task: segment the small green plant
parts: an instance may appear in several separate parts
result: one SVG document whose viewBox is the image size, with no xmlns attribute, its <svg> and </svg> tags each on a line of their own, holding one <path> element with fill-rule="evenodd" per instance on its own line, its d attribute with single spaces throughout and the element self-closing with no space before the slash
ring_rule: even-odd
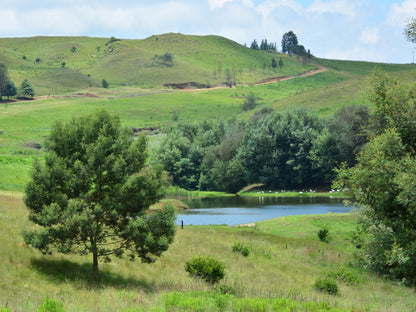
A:
<svg viewBox="0 0 416 312">
<path fill-rule="evenodd" d="M 336 281 L 332 279 L 327 278 L 323 279 L 317 279 L 314 285 L 316 289 L 322 292 L 325 292 L 332 295 L 337 295 L 339 292 L 338 286 Z"/>
<path fill-rule="evenodd" d="M 214 258 L 206 256 L 197 256 L 186 262 L 185 266 L 185 270 L 190 276 L 200 278 L 204 280 L 208 283 L 213 284 L 217 283 L 218 281 L 224 278 L 225 274 L 225 267 L 224 263 Z"/>
<path fill-rule="evenodd" d="M 338 269 L 338 270 L 330 272 L 327 276 L 332 279 L 338 280 L 338 281 L 348 285 L 354 285 L 359 284 L 361 280 L 359 276 L 349 271 L 342 267 Z"/>
<path fill-rule="evenodd" d="M 0 312 L 11 312 L 11 310 L 7 308 L 0 308 Z"/>
<path fill-rule="evenodd" d="M 41 304 L 38 309 L 38 312 L 64 312 L 63 306 L 62 302 L 56 300 L 50 299 L 47 297 Z"/>
<path fill-rule="evenodd" d="M 320 229 L 318 232 L 318 236 L 320 240 L 321 241 L 327 243 L 328 243 L 329 237 L 329 230 L 327 229 Z"/>
<path fill-rule="evenodd" d="M 75 53 L 77 49 L 76 48 L 75 46 L 72 46 L 71 51 L 73 53 Z"/>
<path fill-rule="evenodd" d="M 237 252 L 241 254 L 246 257 L 248 256 L 250 252 L 248 247 L 244 245 L 240 242 L 235 242 L 233 246 L 232 245 L 232 250 L 233 252 Z"/>
<path fill-rule="evenodd" d="M 214 289 L 215 289 L 216 292 L 223 294 L 236 295 L 236 288 L 234 286 L 223 284 L 217 284 Z"/>
</svg>

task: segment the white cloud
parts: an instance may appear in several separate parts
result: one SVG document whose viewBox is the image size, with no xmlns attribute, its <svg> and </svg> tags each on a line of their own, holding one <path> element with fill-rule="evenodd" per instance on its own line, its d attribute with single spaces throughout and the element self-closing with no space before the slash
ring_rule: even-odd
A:
<svg viewBox="0 0 416 312">
<path fill-rule="evenodd" d="M 276 10 L 280 8 L 286 8 L 290 9 L 297 14 L 302 14 L 303 10 L 303 7 L 297 1 L 291 0 L 267 0 L 265 1 L 264 1 L 256 7 L 256 10 L 266 16 L 272 15 L 272 13 Z"/>
<path fill-rule="evenodd" d="M 360 41 L 361 42 L 367 44 L 375 44 L 378 42 L 379 36 L 378 38 L 379 30 L 379 29 L 375 27 L 371 28 L 367 28 L 365 29 L 361 32 Z"/>
<path fill-rule="evenodd" d="M 298 37 L 300 43 L 319 57 L 400 62 L 406 62 L 411 54 L 413 45 L 407 42 L 403 36 L 403 30 L 406 18 L 416 15 L 416 0 L 268 0 L 206 0 L 202 1 L 188 0 L 88 0 L 1 0 L 2 14 L 0 20 L 0 36 L 7 37 L 45 35 L 81 35 L 107 37 L 114 36 L 121 38 L 144 38 L 151 35 L 169 32 L 204 35 L 210 34 L 223 36 L 241 43 L 249 44 L 254 40 L 266 39 L 279 45 L 283 34 L 292 29 Z"/>
<path fill-rule="evenodd" d="M 211 10 L 217 9 L 218 8 L 222 8 L 224 4 L 224 3 L 233 1 L 231 0 L 209 0 L 209 5 Z"/>
<path fill-rule="evenodd" d="M 337 14 L 349 17 L 350 18 L 354 18 L 356 14 L 356 5 L 354 1 L 338 0 L 340 1 L 327 1 L 325 2 L 321 0 L 315 0 L 307 9 L 308 12 L 319 14 L 327 14 L 325 13 L 333 14 Z"/>
<path fill-rule="evenodd" d="M 402 4 L 393 3 L 389 12 L 388 13 L 387 18 L 387 22 L 390 26 L 404 28 L 405 25 L 407 20 L 411 17 L 415 17 L 416 15 L 416 0 L 407 0 L 400 3 Z"/>
</svg>

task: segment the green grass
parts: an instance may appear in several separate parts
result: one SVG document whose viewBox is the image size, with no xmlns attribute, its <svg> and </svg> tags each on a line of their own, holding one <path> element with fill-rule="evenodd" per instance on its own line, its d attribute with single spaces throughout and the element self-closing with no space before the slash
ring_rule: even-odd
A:
<svg viewBox="0 0 416 312">
<path fill-rule="evenodd" d="M 153 264 L 144 264 L 116 258 L 112 263 L 100 263 L 100 279 L 98 284 L 92 283 L 92 267 L 90 256 L 60 255 L 44 255 L 22 243 L 21 230 L 33 227 L 26 218 L 28 214 L 18 194 L 0 192 L 0 260 L 2 264 L 0 268 L 0 308 L 7 307 L 12 311 L 36 311 L 38 306 L 47 298 L 62 302 L 65 311 L 237 311 L 273 311 L 290 307 L 296 311 L 412 311 L 416 302 L 412 289 L 393 283 L 355 266 L 351 237 L 355 227 L 355 217 L 351 214 L 286 217 L 260 222 L 253 228 L 232 228 L 224 226 L 190 226 L 178 231 L 174 242 L 166 253 Z M 187 276 L 184 267 L 187 260 L 199 255 L 216 257 L 225 263 L 226 276 L 223 283 L 236 294 L 221 295 L 205 283 Z M 332 296 L 318 291 L 313 287 L 316 280 L 328 276 L 337 277 L 340 295 Z M 237 240 L 250 249 L 249 257 L 243 257 L 231 250 Z M 320 242 L 316 233 L 323 225 L 329 229 L 329 244 Z M 343 282 L 341 278 L 359 276 L 353 283 Z"/>
<path fill-rule="evenodd" d="M 227 79 L 227 72 L 238 83 L 252 83 L 270 77 L 292 75 L 302 72 L 306 69 L 293 57 L 277 53 L 271 53 L 249 49 L 231 40 L 217 36 L 190 36 L 170 33 L 151 37 L 141 40 L 122 40 L 107 44 L 109 40 L 105 38 L 71 37 L 0 38 L 0 62 L 7 64 L 11 78 L 18 86 L 25 77 L 31 81 L 38 95 L 56 94 L 68 91 L 74 91 L 93 86 L 101 86 L 101 79 L 105 79 L 113 86 L 132 85 L 148 88 L 162 85 L 167 83 L 196 82 L 202 84 L 215 85 L 224 83 Z M 170 52 L 174 57 L 173 66 L 164 66 L 154 60 L 155 55 L 162 55 Z M 271 69 L 271 58 L 277 59 L 281 57 L 285 63 L 282 69 Z M 61 68 L 64 61 L 66 68 Z M 72 47 L 76 48 L 75 52 L 71 51 Z"/>
</svg>

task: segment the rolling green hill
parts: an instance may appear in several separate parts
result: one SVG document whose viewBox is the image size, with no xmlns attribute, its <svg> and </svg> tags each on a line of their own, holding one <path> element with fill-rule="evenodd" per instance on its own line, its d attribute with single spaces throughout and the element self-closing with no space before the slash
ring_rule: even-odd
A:
<svg viewBox="0 0 416 312">
<path fill-rule="evenodd" d="M 314 58 L 311 65 L 306 67 L 294 56 L 252 50 L 228 39 L 216 36 L 190 36 L 171 33 L 149 37 L 143 40 L 123 40 L 110 42 L 109 38 L 60 37 L 0 38 L 0 62 L 7 64 L 11 79 L 18 87 L 24 78 L 28 78 L 33 84 L 36 94 L 35 101 L 12 102 L 0 104 L 0 189 L 21 191 L 28 178 L 28 173 L 34 157 L 41 154 L 38 148 L 49 131 L 51 122 L 55 119 L 68 119 L 75 115 L 90 113 L 102 108 L 119 115 L 123 126 L 165 128 L 174 122 L 173 115 L 180 121 L 191 122 L 234 117 L 245 120 L 258 110 L 268 106 L 281 111 L 293 106 L 304 106 L 316 111 L 322 116 L 331 116 L 336 110 L 345 105 L 370 104 L 366 95 L 368 73 L 377 66 L 394 75 L 403 83 L 413 83 L 415 64 L 382 64 L 367 62 L 343 61 Z M 233 81 L 235 72 L 236 87 L 187 90 L 176 90 L 162 86 L 166 83 L 194 82 L 198 84 L 220 85 L 227 80 L 227 70 Z M 241 107 L 245 97 L 254 93 L 259 105 L 255 110 L 244 112 Z M 268 78 L 285 76 L 290 79 L 264 84 L 254 84 Z M 284 63 L 283 68 L 271 69 L 271 59 L 281 57 Z M 173 54 L 173 64 L 166 64 L 158 57 L 168 53 Z M 110 82 L 110 89 L 105 89 L 101 87 L 102 78 Z M 300 76 L 307 71 L 311 71 L 308 76 Z M 324 68 L 320 71 L 314 70 L 319 66 Z"/>
<path fill-rule="evenodd" d="M 147 87 L 158 87 L 168 83 L 194 82 L 201 84 L 214 86 L 226 82 L 228 78 L 240 84 L 251 83 L 271 77 L 297 74 L 309 69 L 301 65 L 297 59 L 283 54 L 252 50 L 226 38 L 215 36 L 192 36 L 171 33 L 149 37 L 143 40 L 117 40 L 112 42 L 105 38 L 69 37 L 0 38 L 0 62 L 7 64 L 11 78 L 18 85 L 24 77 L 32 81 L 38 95 L 63 93 L 94 86 L 100 86 L 103 78 L 113 86 L 128 85 Z M 284 64 L 282 69 L 271 67 L 272 58 L 278 59 L 282 57 Z M 173 55 L 173 62 L 167 64 L 159 59 L 167 53 Z"/>
</svg>

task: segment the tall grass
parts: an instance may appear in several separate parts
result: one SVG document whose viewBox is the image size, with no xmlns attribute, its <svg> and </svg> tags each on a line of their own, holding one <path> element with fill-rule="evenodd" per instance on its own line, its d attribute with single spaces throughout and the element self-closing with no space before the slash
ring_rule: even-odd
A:
<svg viewBox="0 0 416 312">
<path fill-rule="evenodd" d="M 231 228 L 224 226 L 190 226 L 178 231 L 174 242 L 167 252 L 152 265 L 120 259 L 101 264 L 99 283 L 92 282 L 92 267 L 90 256 L 62 255 L 43 255 L 22 242 L 21 230 L 34 226 L 27 221 L 27 212 L 20 198 L 15 195 L 0 193 L 0 260 L 2 264 L 0 268 L 0 307 L 6 307 L 13 311 L 36 311 L 38 306 L 47 298 L 61 302 L 65 311 L 206 311 L 208 306 L 213 306 L 213 311 L 220 311 L 217 304 L 224 304 L 224 311 L 237 311 L 241 309 L 249 311 L 273 311 L 275 307 L 295 307 L 300 311 L 329 311 L 338 309 L 342 311 L 412 311 L 416 303 L 412 289 L 387 281 L 354 265 L 351 235 L 355 225 L 354 215 L 299 216 L 290 218 L 282 218 L 258 223 L 255 228 Z M 224 262 L 226 275 L 223 284 L 235 290 L 235 294 L 218 295 L 213 287 L 200 280 L 189 277 L 184 270 L 185 262 L 195 256 L 206 256 L 216 257 Z M 338 280 L 340 295 L 336 296 L 327 295 L 316 290 L 313 285 L 317 279 L 340 273 L 344 276 L 360 276 L 359 282 L 352 284 Z M 316 233 L 323 223 L 327 224 L 332 238 L 328 244 L 320 242 Z M 232 246 L 237 240 L 251 250 L 247 258 L 232 251 Z M 344 273 L 337 272 L 340 267 L 344 267 Z"/>
</svg>

